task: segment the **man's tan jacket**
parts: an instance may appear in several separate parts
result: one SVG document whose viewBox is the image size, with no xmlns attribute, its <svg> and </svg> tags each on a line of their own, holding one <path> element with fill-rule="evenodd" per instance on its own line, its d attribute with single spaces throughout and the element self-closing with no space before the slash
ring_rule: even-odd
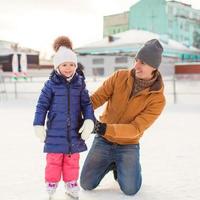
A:
<svg viewBox="0 0 200 200">
<path fill-rule="evenodd" d="M 162 79 L 160 73 L 159 73 L 158 77 L 154 83 L 150 88 L 145 89 L 138 93 L 134 96 L 131 95 L 134 82 L 134 76 L 135 70 L 134 69 L 130 70 L 120 70 L 116 72 L 106 80 L 100 88 L 92 94 L 91 98 L 94 110 L 95 109 L 101 106 L 107 101 L 107 105 L 101 117 L 100 115 L 100 121 L 107 124 L 107 128 L 104 137 L 111 142 L 119 144 L 138 144 L 139 140 L 143 133 L 158 117 L 161 113 L 165 105 L 165 98 L 163 92 L 164 87 Z"/>
</svg>

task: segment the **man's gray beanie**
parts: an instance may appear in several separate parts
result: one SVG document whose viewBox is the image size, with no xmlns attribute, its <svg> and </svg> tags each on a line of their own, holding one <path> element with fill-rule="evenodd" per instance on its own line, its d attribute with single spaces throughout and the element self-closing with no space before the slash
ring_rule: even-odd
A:
<svg viewBox="0 0 200 200">
<path fill-rule="evenodd" d="M 159 41 L 157 39 L 153 39 L 151 40 L 146 42 L 142 48 L 138 51 L 135 58 L 138 59 L 142 60 L 145 63 L 155 68 L 158 68 L 161 62 L 162 56 L 163 48 Z"/>
</svg>

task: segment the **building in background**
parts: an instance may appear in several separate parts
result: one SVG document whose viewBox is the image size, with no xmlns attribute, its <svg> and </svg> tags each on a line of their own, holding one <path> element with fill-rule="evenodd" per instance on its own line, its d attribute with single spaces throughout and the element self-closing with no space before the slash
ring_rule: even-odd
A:
<svg viewBox="0 0 200 200">
<path fill-rule="evenodd" d="M 112 36 L 107 37 L 101 40 L 76 49 L 76 52 L 79 53 L 78 60 L 85 68 L 85 74 L 89 76 L 107 76 L 119 69 L 127 69 L 133 67 L 134 57 L 141 46 L 147 41 L 154 38 L 159 39 L 164 48 L 163 59 L 160 68 L 161 73 L 166 76 L 169 75 L 174 75 L 174 63 L 179 62 L 200 61 L 200 50 L 196 48 L 192 47 L 189 48 L 181 43 L 158 34 L 146 31 L 140 30 L 130 30 L 125 32 L 116 34 Z"/>
<path fill-rule="evenodd" d="M 20 47 L 17 43 L 6 41 L 0 40 L 0 65 L 3 71 L 12 71 L 12 65 L 13 55 L 16 54 L 17 54 L 19 66 L 19 71 L 21 71 L 21 66 L 20 61 L 21 55 L 24 55 L 25 53 L 27 60 L 27 66 L 29 69 L 32 68 L 38 68 L 39 64 L 39 52 L 29 48 Z"/>
<path fill-rule="evenodd" d="M 134 29 L 142 30 L 146 30 L 151 32 L 156 33 L 167 36 L 172 39 L 180 42 L 188 46 L 194 46 L 200 49 L 200 10 L 195 9 L 191 7 L 191 5 L 183 3 L 176 1 L 154 0 L 141 0 L 137 2 L 137 3 L 130 7 L 129 11 L 122 13 L 117 14 L 108 16 L 104 16 L 104 26 L 103 35 L 104 37 L 129 30 Z"/>
<path fill-rule="evenodd" d="M 129 15 L 128 17 L 129 13 L 130 12 L 126 12 L 122 13 L 114 15 L 108 16 L 104 16 L 104 24 L 103 31 L 104 29 L 103 35 L 104 37 L 115 34 L 121 32 L 127 31 L 129 28 L 128 24 L 129 20 L 128 21 Z"/>
</svg>

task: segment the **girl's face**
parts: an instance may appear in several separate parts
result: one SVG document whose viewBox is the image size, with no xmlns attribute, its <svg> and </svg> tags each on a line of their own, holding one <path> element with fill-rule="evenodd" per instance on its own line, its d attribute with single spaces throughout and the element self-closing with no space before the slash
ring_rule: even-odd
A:
<svg viewBox="0 0 200 200">
<path fill-rule="evenodd" d="M 74 73 L 76 69 L 76 65 L 72 62 L 66 62 L 62 63 L 61 66 L 60 64 L 58 68 L 59 68 L 60 73 L 66 77 L 71 77 Z"/>
</svg>

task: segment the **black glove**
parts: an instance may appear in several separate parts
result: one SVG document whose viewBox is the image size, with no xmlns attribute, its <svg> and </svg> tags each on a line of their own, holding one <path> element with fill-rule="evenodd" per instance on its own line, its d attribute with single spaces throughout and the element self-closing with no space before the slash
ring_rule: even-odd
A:
<svg viewBox="0 0 200 200">
<path fill-rule="evenodd" d="M 106 131 L 107 125 L 106 123 L 101 123 L 100 121 L 96 120 L 95 123 L 93 133 L 95 134 L 104 135 Z"/>
</svg>

